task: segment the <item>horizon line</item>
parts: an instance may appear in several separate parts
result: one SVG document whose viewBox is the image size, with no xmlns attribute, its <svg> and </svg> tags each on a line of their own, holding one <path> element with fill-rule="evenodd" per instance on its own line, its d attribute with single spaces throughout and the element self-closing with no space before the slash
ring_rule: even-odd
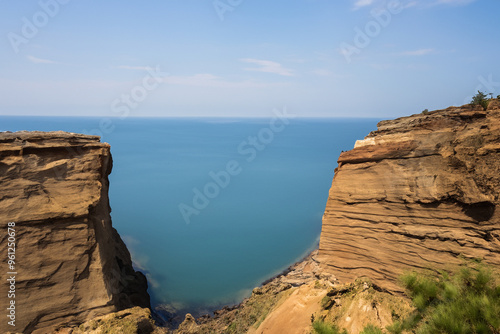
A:
<svg viewBox="0 0 500 334">
<path fill-rule="evenodd" d="M 132 119 L 202 119 L 270 119 L 276 116 L 218 116 L 214 115 L 208 116 L 130 116 L 123 118 L 119 116 L 93 116 L 71 115 L 1 115 L 0 113 L 0 117 L 32 117 L 55 118 L 78 118 L 101 119 L 105 119 L 107 118 L 115 120 L 116 119 L 121 120 Z M 377 117 L 371 116 L 305 116 L 295 115 L 294 119 L 377 119 L 390 117 L 394 118 L 394 116 L 381 116 Z"/>
</svg>

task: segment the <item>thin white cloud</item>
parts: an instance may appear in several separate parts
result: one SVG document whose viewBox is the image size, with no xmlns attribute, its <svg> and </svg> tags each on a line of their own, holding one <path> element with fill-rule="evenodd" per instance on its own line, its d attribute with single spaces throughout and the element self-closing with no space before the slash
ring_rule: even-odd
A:
<svg viewBox="0 0 500 334">
<path fill-rule="evenodd" d="M 27 55 L 26 58 L 30 61 L 37 64 L 57 64 L 57 62 L 50 60 L 39 58 L 33 56 Z"/>
<path fill-rule="evenodd" d="M 373 4 L 374 0 L 356 0 L 354 4 L 353 10 L 357 10 L 364 7 L 369 6 Z"/>
<path fill-rule="evenodd" d="M 136 66 L 123 65 L 115 67 L 121 69 L 134 70 L 138 70 L 145 71 L 152 70 L 152 68 L 148 66 Z"/>
<path fill-rule="evenodd" d="M 430 54 L 434 52 L 434 49 L 419 49 L 417 50 L 407 51 L 399 53 L 398 55 L 405 56 L 422 56 Z"/>
<path fill-rule="evenodd" d="M 240 59 L 240 61 L 252 64 L 258 65 L 260 67 L 244 68 L 244 70 L 249 71 L 253 71 L 269 73 L 275 74 L 283 76 L 294 76 L 293 70 L 285 68 L 279 63 L 273 61 L 248 58 L 243 58 L 245 59 Z"/>
</svg>

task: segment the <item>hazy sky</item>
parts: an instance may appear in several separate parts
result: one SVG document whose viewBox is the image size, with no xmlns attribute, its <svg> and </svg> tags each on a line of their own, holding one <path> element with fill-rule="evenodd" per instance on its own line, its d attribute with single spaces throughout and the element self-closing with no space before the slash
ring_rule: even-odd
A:
<svg viewBox="0 0 500 334">
<path fill-rule="evenodd" d="M 0 0 L 0 115 L 179 116 L 272 116 L 271 110 L 286 106 L 289 111 L 300 116 L 355 117 L 395 117 L 465 103 L 478 89 L 500 95 L 500 0 L 419 0 L 415 1 L 349 0 L 152 0 L 148 1 Z"/>
</svg>

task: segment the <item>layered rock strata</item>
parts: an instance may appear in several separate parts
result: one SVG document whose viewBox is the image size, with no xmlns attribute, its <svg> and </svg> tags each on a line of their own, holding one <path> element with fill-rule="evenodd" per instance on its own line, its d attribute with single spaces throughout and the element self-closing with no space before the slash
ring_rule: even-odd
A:
<svg viewBox="0 0 500 334">
<path fill-rule="evenodd" d="M 7 259 L 8 248 L 7 223 L 15 223 L 15 327 L 8 325 L 4 313 L 0 325 L 0 332 L 47 333 L 64 325 L 75 325 L 92 318 L 134 306 L 150 307 L 146 277 L 133 270 L 129 252 L 111 223 L 108 195 L 108 176 L 112 168 L 112 161 L 109 144 L 99 142 L 99 137 L 60 132 L 19 132 L 15 133 L 0 133 L 0 212 L 2 273 L 8 272 Z M 0 308 L 5 313 L 10 299 L 5 297 L 10 286 L 4 280 L 0 286 Z"/>
<path fill-rule="evenodd" d="M 322 269 L 333 274 L 341 281 L 350 281 L 362 276 L 370 277 L 378 286 L 391 291 L 401 291 L 396 279 L 406 270 L 419 269 L 440 269 L 463 262 L 464 258 L 480 260 L 500 267 L 500 212 L 499 207 L 500 171 L 500 101 L 493 100 L 486 111 L 481 107 L 469 105 L 449 108 L 378 123 L 378 129 L 356 144 L 354 149 L 341 154 L 335 174 L 324 214 L 318 258 Z"/>
</svg>

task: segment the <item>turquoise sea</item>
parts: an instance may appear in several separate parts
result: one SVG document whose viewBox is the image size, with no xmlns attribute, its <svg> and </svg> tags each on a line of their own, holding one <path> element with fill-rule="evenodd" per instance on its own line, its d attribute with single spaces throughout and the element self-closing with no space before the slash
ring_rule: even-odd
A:
<svg viewBox="0 0 500 334">
<path fill-rule="evenodd" d="M 286 121 L 266 119 L 111 118 L 11 117 L 1 116 L 0 131 L 35 130 L 47 131 L 58 130 L 91 134 L 102 134 L 102 140 L 110 143 L 114 161 L 113 171 L 110 177 L 110 196 L 113 223 L 131 251 L 135 267 L 147 274 L 153 306 L 162 305 L 180 311 L 188 311 L 198 314 L 208 312 L 222 305 L 238 303 L 250 294 L 252 289 L 303 257 L 318 245 L 322 217 L 338 158 L 342 150 L 352 149 L 356 140 L 361 139 L 376 128 L 377 119 L 290 119 Z"/>
</svg>

